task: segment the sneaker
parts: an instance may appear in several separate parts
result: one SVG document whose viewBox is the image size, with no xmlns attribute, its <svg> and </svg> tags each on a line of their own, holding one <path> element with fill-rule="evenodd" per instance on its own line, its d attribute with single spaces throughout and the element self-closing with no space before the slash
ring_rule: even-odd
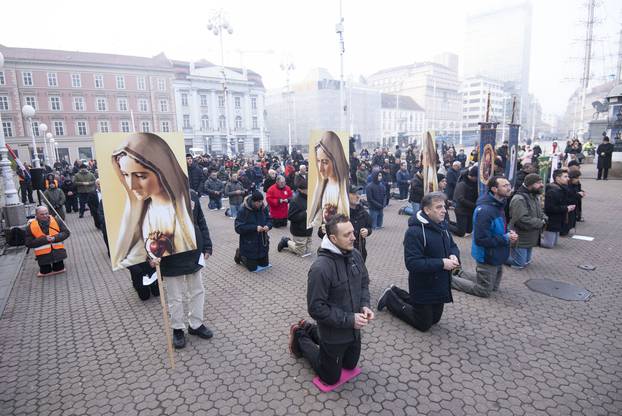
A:
<svg viewBox="0 0 622 416">
<path fill-rule="evenodd" d="M 311 252 L 306 252 L 308 253 L 304 253 L 303 255 L 300 256 L 303 258 L 310 256 L 314 253 Z"/>
<path fill-rule="evenodd" d="M 203 324 L 201 326 L 195 329 L 191 327 L 188 328 L 188 333 L 191 335 L 195 335 L 203 339 L 209 339 L 213 337 L 213 332 L 207 327 Z"/>
<path fill-rule="evenodd" d="M 387 298 L 394 285 L 391 285 L 384 290 L 378 301 L 377 307 L 377 311 L 383 311 L 386 306 Z"/>
<path fill-rule="evenodd" d="M 277 246 L 278 253 L 279 252 L 280 252 L 288 245 L 288 241 L 291 240 L 287 237 L 282 237 Z"/>
<path fill-rule="evenodd" d="M 180 349 L 185 347 L 186 343 L 185 337 L 183 329 L 173 329 L 173 344 L 175 349 Z"/>
<path fill-rule="evenodd" d="M 294 324 L 290 326 L 289 337 L 288 345 L 290 354 L 297 358 L 303 357 L 298 343 L 298 339 L 296 334 L 297 330 L 301 328 L 299 324 Z M 302 323 L 305 320 L 301 320 Z"/>
</svg>

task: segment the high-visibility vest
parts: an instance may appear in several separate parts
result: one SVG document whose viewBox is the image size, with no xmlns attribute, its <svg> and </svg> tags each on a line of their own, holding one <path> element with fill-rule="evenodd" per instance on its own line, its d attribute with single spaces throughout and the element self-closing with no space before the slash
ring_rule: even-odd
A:
<svg viewBox="0 0 622 416">
<path fill-rule="evenodd" d="M 35 255 L 37 257 L 51 253 L 53 248 L 54 250 L 64 249 L 64 244 L 61 242 L 53 242 L 55 243 L 46 244 L 38 247 L 34 249 Z M 39 238 L 47 236 L 43 232 L 37 220 L 35 218 L 30 224 L 30 230 L 32 234 L 35 238 Z M 49 236 L 54 236 L 58 234 L 60 230 L 57 222 L 54 217 L 50 216 L 49 231 Z"/>
<path fill-rule="evenodd" d="M 46 189 L 49 188 L 49 182 L 46 178 L 45 183 L 45 187 Z M 58 182 L 55 178 L 54 183 L 55 185 L 58 189 Z"/>
</svg>

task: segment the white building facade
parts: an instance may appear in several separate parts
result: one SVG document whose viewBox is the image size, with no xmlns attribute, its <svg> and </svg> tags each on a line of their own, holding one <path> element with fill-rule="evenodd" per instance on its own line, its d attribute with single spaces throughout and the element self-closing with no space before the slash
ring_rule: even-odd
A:
<svg viewBox="0 0 622 416">
<path fill-rule="evenodd" d="M 495 79 L 483 77 L 472 77 L 464 80 L 461 87 L 462 103 L 462 137 L 468 142 L 476 140 L 479 133 L 479 127 L 478 123 L 486 120 L 488 96 L 490 92 L 490 104 L 489 121 L 499 123 L 497 129 L 498 133 L 498 137 L 506 137 L 507 133 L 507 125 L 511 120 L 511 110 L 512 100 L 511 95 L 505 93 L 503 82 Z"/>
<path fill-rule="evenodd" d="M 404 145 L 416 141 L 420 142 L 425 130 L 425 111 L 411 97 L 407 96 L 388 94 L 382 93 L 382 100 L 381 121 L 382 133 L 382 146 L 392 146 L 397 144 Z"/>
<path fill-rule="evenodd" d="M 177 123 L 184 134 L 186 149 L 199 149 L 203 152 L 211 154 L 254 154 L 261 148 L 266 148 L 267 144 L 264 118 L 265 90 L 260 76 L 253 71 L 234 68 L 224 68 L 224 76 L 226 80 L 226 93 L 222 67 L 206 62 L 192 64 L 184 62 L 175 62 L 176 78 L 173 84 L 175 96 Z"/>
</svg>

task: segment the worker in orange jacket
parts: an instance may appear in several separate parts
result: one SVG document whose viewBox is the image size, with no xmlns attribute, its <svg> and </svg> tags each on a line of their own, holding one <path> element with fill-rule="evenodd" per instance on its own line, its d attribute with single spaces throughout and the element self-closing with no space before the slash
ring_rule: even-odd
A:
<svg viewBox="0 0 622 416">
<path fill-rule="evenodd" d="M 55 217 L 50 215 L 47 207 L 43 206 L 38 206 L 35 211 L 35 219 L 31 220 L 25 230 L 25 245 L 33 249 L 40 268 L 40 271 L 37 276 L 42 277 L 58 274 L 64 272 L 65 268 L 63 260 L 67 258 L 67 255 L 63 241 L 69 237 L 70 233 L 63 221 L 57 221 Z"/>
</svg>

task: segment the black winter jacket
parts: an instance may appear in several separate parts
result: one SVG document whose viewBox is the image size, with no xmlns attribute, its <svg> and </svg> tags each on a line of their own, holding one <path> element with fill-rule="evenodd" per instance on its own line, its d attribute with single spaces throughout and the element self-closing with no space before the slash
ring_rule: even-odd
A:
<svg viewBox="0 0 622 416">
<path fill-rule="evenodd" d="M 260 259 L 268 256 L 269 248 L 269 237 L 268 233 L 261 233 L 257 232 L 257 226 L 268 226 L 271 230 L 272 226 L 272 221 L 269 216 L 268 208 L 264 206 L 257 210 L 253 207 L 249 196 L 245 200 L 235 220 L 235 230 L 239 235 L 239 244 L 240 256 L 252 259 Z"/>
<path fill-rule="evenodd" d="M 568 213 L 567 206 L 569 206 L 567 193 L 565 189 L 556 183 L 551 183 L 546 186 L 545 201 L 545 213 L 548 217 L 548 221 L 546 227 L 546 231 L 559 232 L 562 230 L 564 224 L 568 223 Z"/>
<path fill-rule="evenodd" d="M 201 192 L 201 185 L 203 181 L 203 173 L 201 168 L 193 162 L 192 164 L 187 166 L 189 183 L 191 189 L 197 192 Z"/>
<path fill-rule="evenodd" d="M 453 195 L 453 200 L 455 201 L 456 205 L 455 211 L 456 215 L 468 216 L 472 217 L 478 197 L 478 190 L 477 183 L 469 180 L 465 171 L 460 178 Z"/>
<path fill-rule="evenodd" d="M 161 261 L 161 270 L 162 276 L 172 277 L 195 273 L 203 267 L 199 263 L 200 257 L 205 253 L 212 254 L 212 243 L 208 227 L 199 200 L 199 195 L 191 189 L 190 194 L 194 227 L 197 246 L 196 250 L 189 251 L 163 257 Z"/>
<path fill-rule="evenodd" d="M 459 250 L 451 235 L 447 230 L 446 223 L 437 224 L 431 221 L 425 213 L 420 211 L 409 219 L 408 226 L 404 239 L 404 258 L 406 267 L 409 272 L 409 285 L 410 301 L 412 305 L 419 304 L 436 304 L 453 302 L 451 291 L 451 273 L 443 269 L 443 258 L 448 258 L 452 254 L 459 258 L 460 256 Z"/>
<path fill-rule="evenodd" d="M 310 315 L 317 323 L 322 343 L 341 344 L 352 342 L 360 337 L 360 331 L 354 328 L 354 313 L 360 313 L 363 306 L 370 307 L 369 280 L 368 273 L 361 255 L 356 249 L 343 255 L 340 250 L 339 254 L 331 250 L 338 250 L 331 242 L 333 249 L 326 248 L 327 237 L 323 241 L 323 247 L 318 250 L 318 256 L 312 265 L 308 273 L 307 300 L 308 311 Z"/>
<path fill-rule="evenodd" d="M 365 262 L 367 257 L 366 242 L 366 238 L 360 238 L 360 230 L 365 227 L 368 231 L 368 238 L 372 233 L 372 223 L 370 215 L 362 204 L 359 204 L 354 207 L 350 206 L 350 220 L 353 225 L 355 238 L 354 247 L 360 252 Z"/>
<path fill-rule="evenodd" d="M 290 222 L 290 231 L 293 236 L 302 237 L 310 237 L 313 232 L 313 228 L 307 228 L 307 195 L 298 192 L 290 202 L 288 209 L 288 219 Z"/>
<path fill-rule="evenodd" d="M 412 179 L 410 188 L 409 193 L 409 202 L 413 202 L 420 203 L 424 195 L 423 183 L 423 179 L 418 175 L 420 174 L 415 174 Z"/>
<path fill-rule="evenodd" d="M 386 200 L 386 190 L 383 184 L 380 183 L 378 179 L 378 173 L 372 173 L 372 182 L 367 185 L 366 190 L 367 201 L 370 208 L 374 210 L 379 211 L 383 210 Z"/>
</svg>

